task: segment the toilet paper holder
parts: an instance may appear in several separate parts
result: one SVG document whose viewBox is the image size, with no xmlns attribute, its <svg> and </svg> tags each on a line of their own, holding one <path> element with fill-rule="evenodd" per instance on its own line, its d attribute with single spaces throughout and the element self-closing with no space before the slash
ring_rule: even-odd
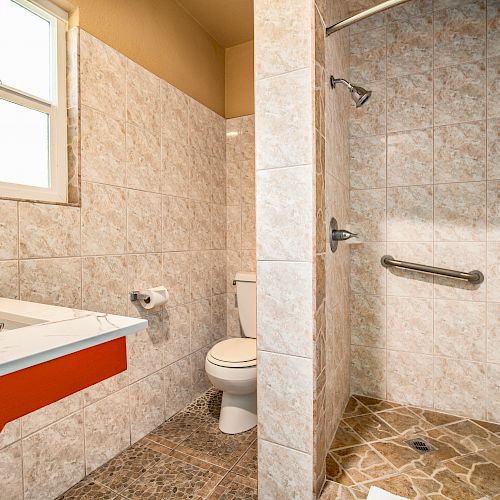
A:
<svg viewBox="0 0 500 500">
<path fill-rule="evenodd" d="M 146 294 L 144 294 L 139 291 L 135 290 L 136 291 L 130 291 L 129 294 L 130 299 L 132 302 L 142 300 L 146 300 L 150 298 L 150 296 Z"/>
<path fill-rule="evenodd" d="M 169 296 L 167 289 L 163 286 L 158 286 L 147 289 L 139 290 L 132 290 L 129 294 L 130 300 L 134 303 L 139 302 L 143 309 L 151 309 L 162 306 L 167 303 Z"/>
</svg>

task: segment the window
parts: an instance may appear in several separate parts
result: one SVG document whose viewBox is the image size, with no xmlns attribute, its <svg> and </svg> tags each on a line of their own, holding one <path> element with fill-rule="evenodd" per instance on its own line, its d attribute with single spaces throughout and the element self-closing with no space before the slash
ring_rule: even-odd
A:
<svg viewBox="0 0 500 500">
<path fill-rule="evenodd" d="M 66 70 L 66 53 L 65 40 L 67 25 L 65 13 L 45 0 L 0 0 L 0 197 L 16 198 L 58 202 L 66 202 L 68 177 L 67 166 Z"/>
</svg>

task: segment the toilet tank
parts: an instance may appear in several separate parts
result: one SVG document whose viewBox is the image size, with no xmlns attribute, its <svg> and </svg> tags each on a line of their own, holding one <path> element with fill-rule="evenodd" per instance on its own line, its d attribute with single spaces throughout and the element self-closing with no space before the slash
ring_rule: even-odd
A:
<svg viewBox="0 0 500 500">
<path fill-rule="evenodd" d="M 245 337 L 256 338 L 256 274 L 252 272 L 238 272 L 235 277 L 237 298 L 240 323 Z"/>
</svg>

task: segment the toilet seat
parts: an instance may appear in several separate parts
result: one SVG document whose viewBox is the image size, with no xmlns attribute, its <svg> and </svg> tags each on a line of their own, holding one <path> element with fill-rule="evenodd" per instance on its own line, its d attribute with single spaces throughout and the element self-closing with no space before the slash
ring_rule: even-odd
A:
<svg viewBox="0 0 500 500">
<path fill-rule="evenodd" d="M 256 366 L 256 339 L 250 338 L 235 338 L 225 340 L 218 343 L 208 352 L 207 359 L 210 363 L 218 366 L 230 368 L 246 368 Z"/>
</svg>

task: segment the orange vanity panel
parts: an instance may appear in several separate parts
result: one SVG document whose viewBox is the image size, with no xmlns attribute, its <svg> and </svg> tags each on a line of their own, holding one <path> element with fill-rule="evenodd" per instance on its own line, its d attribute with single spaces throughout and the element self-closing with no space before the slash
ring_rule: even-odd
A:
<svg viewBox="0 0 500 500">
<path fill-rule="evenodd" d="M 6 423 L 88 387 L 126 370 L 127 366 L 126 345 L 125 336 L 98 345 L 17 371 L 0 377 L 0 432 Z"/>
</svg>

